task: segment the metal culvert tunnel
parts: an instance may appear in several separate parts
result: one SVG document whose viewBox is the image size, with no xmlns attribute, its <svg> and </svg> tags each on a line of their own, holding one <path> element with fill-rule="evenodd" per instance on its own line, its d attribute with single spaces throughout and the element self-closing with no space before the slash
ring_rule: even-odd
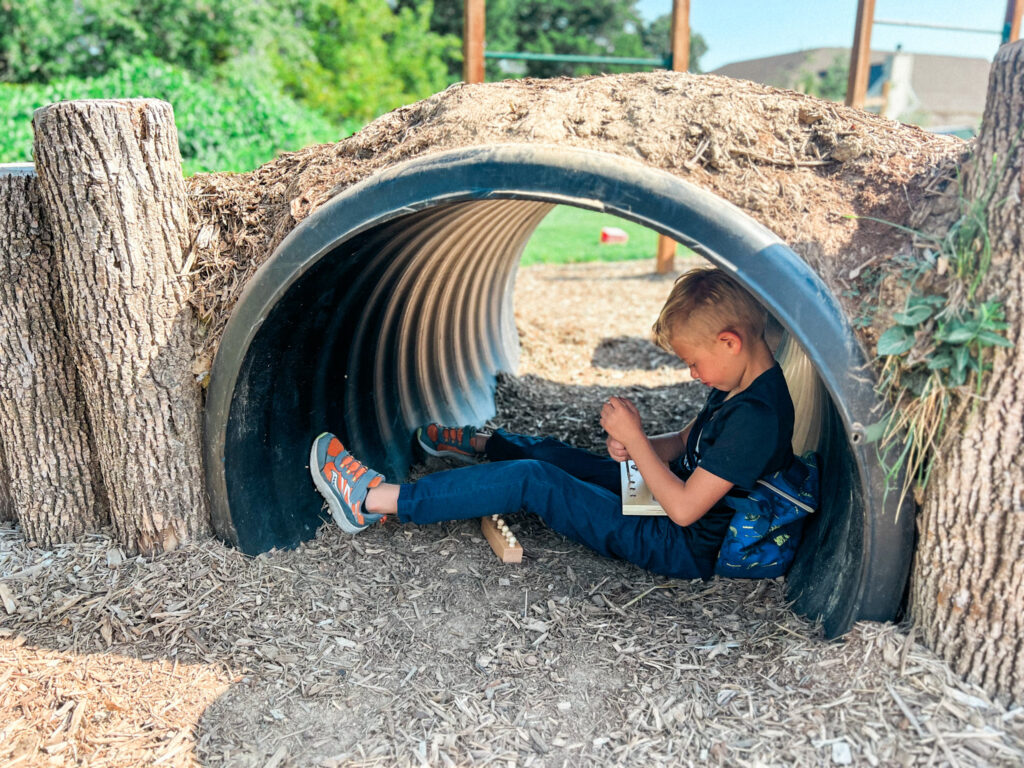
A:
<svg viewBox="0 0 1024 768">
<path fill-rule="evenodd" d="M 899 493 L 888 493 L 874 445 L 865 442 L 865 426 L 878 420 L 877 400 L 864 356 L 833 296 L 809 267 L 774 235 L 734 206 L 669 174 L 617 156 L 559 147 L 507 145 L 437 153 L 396 166 L 344 191 L 301 223 L 250 281 L 227 326 L 213 368 L 206 406 L 205 443 L 207 481 L 215 527 L 219 535 L 250 555 L 310 538 L 320 524 L 321 501 L 308 478 L 306 463 L 311 437 L 326 428 L 339 433 L 355 453 L 396 481 L 404 477 L 410 461 L 410 430 L 422 422 L 481 423 L 494 413 L 493 395 L 496 373 L 515 370 L 518 348 L 511 297 L 519 257 L 534 228 L 554 204 L 567 204 L 617 214 L 678 240 L 736 276 L 768 309 L 784 331 L 779 353 L 801 414 L 803 440 L 823 457 L 823 506 L 810 525 L 786 586 L 797 611 L 822 621 L 829 637 L 844 632 L 858 619 L 890 620 L 899 608 L 909 567 L 913 532 L 913 511 L 897 508 Z"/>
</svg>

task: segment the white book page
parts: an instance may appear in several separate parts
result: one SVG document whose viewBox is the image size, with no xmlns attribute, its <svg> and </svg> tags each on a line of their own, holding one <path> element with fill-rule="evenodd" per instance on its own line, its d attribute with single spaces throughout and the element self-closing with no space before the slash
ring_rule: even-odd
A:
<svg viewBox="0 0 1024 768">
<path fill-rule="evenodd" d="M 620 462 L 622 493 L 622 510 L 624 515 L 666 515 L 665 511 L 652 495 L 645 481 L 633 461 Z"/>
</svg>

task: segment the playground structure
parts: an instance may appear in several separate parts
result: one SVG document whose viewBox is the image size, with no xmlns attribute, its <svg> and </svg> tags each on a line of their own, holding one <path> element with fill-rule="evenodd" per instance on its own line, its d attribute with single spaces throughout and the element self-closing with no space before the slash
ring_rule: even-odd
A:
<svg viewBox="0 0 1024 768">
<path fill-rule="evenodd" d="M 27 212 L 1 243 L 8 282 L 39 305 L 58 305 L 53 324 L 20 314 L 18 301 L 4 304 L 5 403 L 2 438 L 15 516 L 42 539 L 67 535 L 40 489 L 73 475 L 97 490 L 96 509 L 110 516 L 123 547 L 148 554 L 175 548 L 207 531 L 206 496 L 219 534 L 250 552 L 294 544 L 313 531 L 319 506 L 293 451 L 329 420 L 356 451 L 399 479 L 407 463 L 403 437 L 423 417 L 477 421 L 489 413 L 494 374 L 515 367 L 515 340 L 507 298 L 519 251 L 547 206 L 563 203 L 613 212 L 687 244 L 736 275 L 768 308 L 786 334 L 782 344 L 802 350 L 812 367 L 817 429 L 808 438 L 824 456 L 827 498 L 788 580 L 796 606 L 837 634 L 858 618 L 891 618 L 900 603 L 910 561 L 913 519 L 884 479 L 886 465 L 869 436 L 884 411 L 864 347 L 872 337 L 850 322 L 860 303 L 853 291 L 865 266 L 910 247 L 902 232 L 873 219 L 920 227 L 912 215 L 948 198 L 946 183 L 963 163 L 965 144 L 802 95 L 781 93 L 724 78 L 660 73 L 565 82 L 461 85 L 384 117 L 347 142 L 285 156 L 247 176 L 182 178 L 169 105 L 145 101 L 69 102 L 36 113 L 36 166 L 1 175 L 8 209 Z M 45 473 L 52 419 L 77 419 L 37 409 L 52 372 L 30 342 L 64 339 L 71 380 L 56 393 L 87 409 L 75 446 L 67 446 L 58 473 Z M 202 353 L 194 360 L 186 285 L 210 281 L 211 310 L 203 313 L 203 351 L 218 354 L 211 373 Z M 59 277 L 59 292 L 24 279 L 34 258 Z M 993 82 L 1013 82 L 1019 46 L 1007 46 Z M 893 291 L 882 310 L 900 309 L 902 296 Z M 205 407 L 196 384 L 210 374 Z M 200 415 L 204 416 L 205 462 L 201 460 Z"/>
<path fill-rule="evenodd" d="M 463 32 L 463 80 L 469 84 L 485 81 L 485 59 L 556 61 L 576 63 L 598 63 L 644 67 L 662 67 L 674 71 L 689 71 L 690 17 L 691 0 L 673 0 L 667 54 L 662 58 L 639 59 L 610 56 L 584 56 L 568 54 L 542 54 L 515 52 L 494 52 L 486 50 L 486 0 L 465 0 Z M 875 0 L 858 0 L 845 102 L 849 106 L 864 109 L 869 77 L 872 29 L 874 24 L 905 27 L 920 27 L 938 30 L 1000 35 L 1002 45 L 1019 39 L 1024 0 L 1007 0 L 1004 22 L 1000 30 L 912 21 L 875 18 Z M 676 244 L 664 235 L 659 235 L 654 270 L 661 275 L 673 269 Z"/>
<path fill-rule="evenodd" d="M 518 346 L 510 298 L 517 260 L 532 230 L 554 203 L 594 207 L 643 223 L 685 244 L 735 274 L 769 309 L 820 373 L 797 397 L 823 409 L 806 417 L 821 426 L 808 441 L 825 458 L 824 513 L 817 518 L 789 582 L 799 611 L 824 617 L 830 635 L 845 631 L 856 619 L 893 617 L 908 566 L 914 520 L 909 508 L 899 511 L 900 494 L 886 494 L 882 467 L 865 435 L 877 402 L 868 378 L 848 375 L 868 364 L 829 290 L 788 247 L 742 213 L 668 175 L 595 153 L 567 149 L 496 146 L 443 153 L 402 164 L 345 191 L 298 226 L 251 282 L 228 324 L 212 375 L 207 405 L 206 463 L 215 529 L 245 551 L 255 553 L 310 537 L 320 523 L 314 506 L 294 491 L 306 483 L 302 448 L 309 433 L 345 414 L 346 442 L 391 477 L 404 477 L 411 459 L 408 436 L 417 425 L 435 419 L 447 423 L 481 423 L 493 414 L 493 380 L 498 371 L 514 370 Z M 343 370 L 347 387 L 331 386 Z M 355 269 L 362 277 L 356 282 L 344 277 Z"/>
<path fill-rule="evenodd" d="M 824 456 L 824 502 L 788 581 L 799 611 L 823 619 L 829 634 L 838 634 L 860 618 L 891 619 L 899 607 L 910 559 L 913 516 L 888 489 L 879 455 L 866 434 L 881 412 L 866 357 L 832 288 L 812 268 L 831 270 L 824 252 L 804 251 L 803 259 L 760 224 L 714 193 L 740 200 L 749 188 L 737 175 L 750 161 L 725 166 L 715 174 L 690 175 L 710 192 L 682 179 L 688 166 L 672 166 L 678 147 L 670 142 L 641 162 L 630 147 L 659 139 L 639 104 L 647 91 L 661 93 L 658 106 L 709 126 L 722 116 L 712 95 L 732 86 L 726 80 L 668 73 L 583 82 L 571 99 L 582 104 L 625 88 L 639 102 L 613 107 L 636 122 L 625 134 L 606 109 L 606 133 L 581 144 L 550 132 L 537 141 L 539 125 L 558 125 L 547 114 L 566 110 L 565 87 L 534 94 L 535 119 L 503 128 L 489 114 L 526 97 L 515 83 L 453 89 L 421 105 L 429 120 L 408 112 L 391 118 L 438 131 L 446 144 L 413 138 L 369 154 L 361 143 L 393 135 L 388 119 L 344 145 L 372 162 L 342 188 L 315 164 L 288 176 L 303 199 L 318 198 L 309 217 L 287 205 L 288 236 L 249 278 L 222 334 L 217 324 L 210 332 L 218 346 L 204 409 L 206 491 L 216 532 L 249 553 L 298 544 L 322 523 L 304 462 L 309 435 L 327 425 L 336 428 L 359 455 L 397 480 L 409 466 L 408 434 L 426 419 L 478 424 L 493 414 L 494 376 L 515 369 L 518 346 L 509 298 L 519 254 L 536 225 L 554 203 L 613 212 L 684 243 L 733 273 L 766 305 L 785 333 L 779 352 L 790 372 L 809 363 L 814 372 L 798 394 L 806 445 Z M 58 104 L 36 118 L 40 137 L 65 135 L 84 113 L 136 136 L 140 161 L 170 153 L 146 149 L 149 142 L 169 139 L 163 112 L 148 102 Z M 830 114 L 838 106 L 794 95 L 781 123 L 769 131 L 835 141 L 831 127 L 861 120 L 865 162 L 870 162 L 874 124 L 861 116 Z M 838 236 L 854 251 L 858 227 L 831 223 L 827 207 L 799 217 L 774 219 L 789 242 L 826 243 Z M 171 514 L 140 522 L 135 549 L 170 548 L 204 530 L 199 514 L 182 527 Z M 92 416 L 106 434 L 98 451 L 113 468 L 132 467 L 122 435 L 139 429 L 122 420 L 142 418 L 117 406 L 118 417 Z M 199 215 L 190 250 L 184 245 L 167 269 L 179 275 L 204 260 L 212 227 L 230 213 L 226 209 Z M 109 494 L 112 502 L 133 510 L 166 506 L 164 484 L 152 501 L 141 500 L 142 477 L 106 475 L 104 481 L 135 490 Z M 130 397 L 101 365 L 91 375 L 89 401 L 117 403 Z M 807 160 L 785 169 L 791 190 L 829 185 L 811 170 L 824 161 L 844 169 L 841 160 Z M 94 229 L 127 192 L 101 196 L 111 206 L 80 230 L 79 253 L 105 234 Z M 78 206 L 73 178 L 61 203 L 62 179 L 43 175 L 54 205 Z M 139 201 L 133 208 L 153 216 L 156 223 L 110 230 L 157 232 L 166 209 Z M 91 310 L 80 312 L 82 325 L 111 302 L 78 279 Z M 937 136 L 918 157 L 923 166 L 960 145 Z M 758 103 L 765 95 L 742 87 L 730 101 L 730 111 Z M 123 258 L 155 259 L 155 253 L 139 244 L 118 246 Z M 907 127 L 897 133 L 908 149 L 922 138 Z M 97 321 L 108 328 L 139 325 L 131 318 Z M 163 190 L 138 190 L 135 195 L 167 195 L 174 183 L 167 177 Z M 193 204 L 218 197 L 215 187 L 197 192 Z M 48 168 L 54 149 L 41 145 L 36 155 Z M 175 370 L 192 378 L 191 362 L 179 357 Z M 93 160 L 84 157 L 59 161 L 71 168 Z"/>
</svg>

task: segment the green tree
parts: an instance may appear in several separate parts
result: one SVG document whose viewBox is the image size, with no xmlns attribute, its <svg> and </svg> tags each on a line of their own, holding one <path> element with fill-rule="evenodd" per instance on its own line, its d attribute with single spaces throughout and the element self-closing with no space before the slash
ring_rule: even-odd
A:
<svg viewBox="0 0 1024 768">
<path fill-rule="evenodd" d="M 647 55 L 641 39 L 642 21 L 632 0 L 592 0 L 584 4 L 571 0 L 497 0 L 488 4 L 488 11 L 495 10 L 488 22 L 487 37 L 488 47 L 499 50 L 557 54 L 610 55 L 642 57 Z M 601 64 L 571 64 L 555 62 L 527 61 L 524 72 L 530 76 L 545 77 L 615 71 L 623 69 Z"/>
<path fill-rule="evenodd" d="M 0 3 L 0 82 L 46 82 L 68 76 L 85 77 L 100 75 L 132 59 L 148 55 L 201 73 L 253 48 L 272 18 L 268 4 L 237 0 L 7 0 Z"/>
<path fill-rule="evenodd" d="M 663 16 L 646 26 L 636 7 L 636 0 L 594 0 L 585 4 L 569 0 L 489 0 L 486 7 L 487 48 L 492 51 L 606 55 L 637 57 L 663 57 L 668 49 L 669 16 Z M 548 62 L 525 62 L 518 68 L 489 59 L 487 65 L 488 77 L 494 79 L 520 74 L 542 77 L 636 70 L 636 67 L 618 67 L 596 64 L 568 64 Z M 430 19 L 430 29 L 440 34 L 462 37 L 464 0 L 434 0 Z M 699 58 L 706 50 L 706 44 L 698 34 L 691 37 L 691 71 L 699 71 Z M 447 58 L 451 77 L 461 77 L 461 48 Z M 414 8 L 422 5 L 421 0 L 397 0 L 399 7 Z"/>
<path fill-rule="evenodd" d="M 428 26 L 433 4 L 429 2 L 393 10 L 385 0 L 283 0 L 280 7 L 287 21 L 271 46 L 270 62 L 285 88 L 301 101 L 333 119 L 369 120 L 385 112 L 443 89 L 450 81 L 445 60 L 460 44 L 458 39 L 432 32 Z"/>
<path fill-rule="evenodd" d="M 446 62 L 459 48 L 460 40 L 430 31 L 429 21 L 433 8 L 429 0 L 407 8 L 392 9 L 387 0 L 0 0 L 0 83 L 47 83 L 67 78 L 96 78 L 138 59 L 156 59 L 180 67 L 201 77 L 225 81 L 247 77 L 285 89 L 289 95 L 340 125 L 366 121 L 403 104 L 422 98 L 450 84 Z"/>
<path fill-rule="evenodd" d="M 834 101 L 845 101 L 849 74 L 849 62 L 843 55 L 837 55 L 825 70 L 814 72 L 805 70 L 797 83 L 797 90 L 822 98 Z"/>
</svg>

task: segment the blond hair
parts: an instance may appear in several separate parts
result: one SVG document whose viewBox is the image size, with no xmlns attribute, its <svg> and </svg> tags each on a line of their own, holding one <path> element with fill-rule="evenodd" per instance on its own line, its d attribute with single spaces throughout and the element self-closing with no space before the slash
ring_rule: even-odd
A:
<svg viewBox="0 0 1024 768">
<path fill-rule="evenodd" d="M 753 297 L 732 278 L 717 267 L 694 268 L 677 279 L 653 327 L 653 340 L 662 348 L 671 351 L 671 339 L 684 331 L 704 335 L 708 342 L 722 332 L 736 333 L 745 343 L 763 337 L 766 323 L 766 311 Z"/>
</svg>

